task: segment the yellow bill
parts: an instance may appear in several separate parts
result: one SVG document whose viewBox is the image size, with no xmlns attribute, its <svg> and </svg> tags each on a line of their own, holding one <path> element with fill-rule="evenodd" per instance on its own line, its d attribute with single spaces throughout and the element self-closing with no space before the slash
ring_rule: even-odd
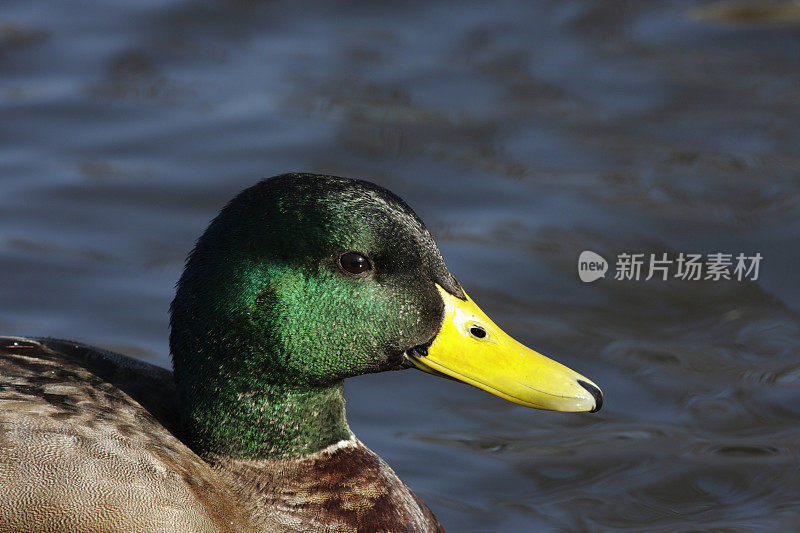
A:
<svg viewBox="0 0 800 533">
<path fill-rule="evenodd" d="M 594 383 L 580 374 L 544 356 L 513 339 L 492 322 L 486 315 L 466 294 L 463 301 L 437 286 L 445 305 L 442 327 L 426 351 L 418 349 L 407 352 L 408 359 L 420 370 L 464 382 L 515 403 L 534 408 L 559 411 L 598 411 L 602 405 L 602 393 Z"/>
</svg>

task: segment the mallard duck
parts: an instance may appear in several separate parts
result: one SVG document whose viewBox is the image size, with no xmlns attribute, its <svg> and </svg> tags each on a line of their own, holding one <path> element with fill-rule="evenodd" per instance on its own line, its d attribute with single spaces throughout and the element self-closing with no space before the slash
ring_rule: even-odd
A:
<svg viewBox="0 0 800 533">
<path fill-rule="evenodd" d="M 171 307 L 170 346 L 174 372 L 110 352 L 65 340 L 0 337 L 0 532 L 29 532 L 408 531 L 442 531 L 441 526 L 427 506 L 397 477 L 390 467 L 353 435 L 346 420 L 343 380 L 354 375 L 415 367 L 434 375 L 459 380 L 526 407 L 566 411 L 597 411 L 602 403 L 601 391 L 592 381 L 520 344 L 501 330 L 475 305 L 448 270 L 426 226 L 400 198 L 373 183 L 331 176 L 288 174 L 261 181 L 236 196 L 209 225 L 188 258 Z"/>
</svg>

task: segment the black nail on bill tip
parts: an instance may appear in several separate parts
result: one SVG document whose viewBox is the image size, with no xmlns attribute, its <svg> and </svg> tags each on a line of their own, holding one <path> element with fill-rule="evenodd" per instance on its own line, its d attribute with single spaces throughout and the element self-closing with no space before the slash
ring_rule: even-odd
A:
<svg viewBox="0 0 800 533">
<path fill-rule="evenodd" d="M 595 401 L 595 408 L 589 411 L 593 413 L 598 411 L 602 408 L 603 400 L 602 393 L 599 388 L 582 380 L 578 380 L 578 383 L 585 389 L 594 397 Z"/>
</svg>

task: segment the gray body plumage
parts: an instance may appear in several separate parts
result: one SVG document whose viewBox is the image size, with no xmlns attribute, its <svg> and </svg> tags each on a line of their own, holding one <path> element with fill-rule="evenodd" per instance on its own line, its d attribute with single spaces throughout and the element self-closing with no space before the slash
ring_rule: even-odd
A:
<svg viewBox="0 0 800 533">
<path fill-rule="evenodd" d="M 138 532 L 343 531 L 440 531 L 440 526 L 430 511 L 379 457 L 354 438 L 300 459 L 250 461 L 219 456 L 200 457 L 180 441 L 175 386 L 170 371 L 109 352 L 65 341 L 0 336 L 0 532 Z"/>
</svg>

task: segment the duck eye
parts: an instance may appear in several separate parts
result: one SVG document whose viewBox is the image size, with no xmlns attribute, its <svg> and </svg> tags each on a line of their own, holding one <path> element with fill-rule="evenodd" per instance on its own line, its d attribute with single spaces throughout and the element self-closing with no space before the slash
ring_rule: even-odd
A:
<svg viewBox="0 0 800 533">
<path fill-rule="evenodd" d="M 349 274 L 358 276 L 372 269 L 372 266 L 369 260 L 363 255 L 357 252 L 348 252 L 339 257 L 339 264 L 342 269 Z"/>
</svg>

